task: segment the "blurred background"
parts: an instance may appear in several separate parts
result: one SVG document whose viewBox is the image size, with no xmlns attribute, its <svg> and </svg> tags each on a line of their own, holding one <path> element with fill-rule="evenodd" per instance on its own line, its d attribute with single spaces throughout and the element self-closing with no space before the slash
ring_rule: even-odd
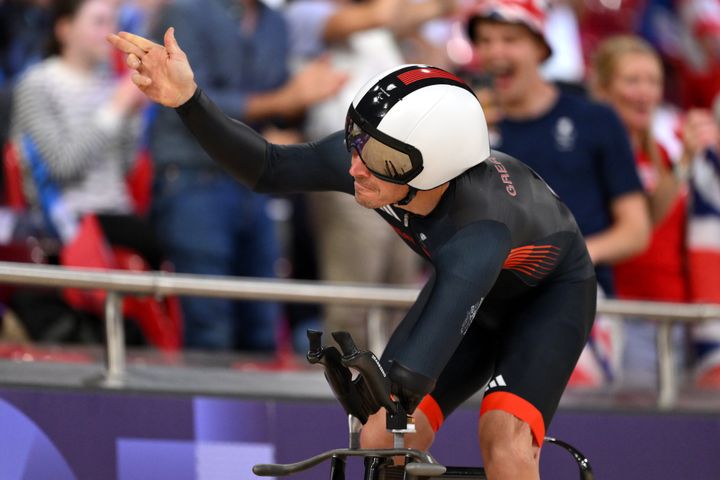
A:
<svg viewBox="0 0 720 480">
<path fill-rule="evenodd" d="M 598 478 L 720 478 L 720 95 L 720 0 L 267 0 L 0 0 L 0 467 L 0 480 L 27 479 L 248 478 L 252 463 L 295 460 L 345 444 L 345 421 L 320 373 L 305 363 L 306 329 L 351 331 L 358 344 L 379 354 L 413 294 L 426 280 L 428 269 L 373 212 L 358 207 L 352 197 L 331 192 L 267 197 L 251 192 L 213 164 L 170 109 L 150 104 L 131 82 L 123 58 L 104 40 L 107 34 L 123 29 L 158 41 L 171 25 L 194 70 L 197 82 L 227 114 L 249 124 L 275 144 L 309 142 L 343 128 L 346 109 L 357 90 L 373 75 L 402 63 L 426 63 L 454 72 L 470 84 L 484 107 L 493 146 L 533 166 L 575 214 L 597 268 L 601 307 L 592 333 L 549 433 L 573 442 L 597 464 Z M 449 421 L 434 451 L 440 462 L 479 464 L 474 427 L 479 395 Z M 318 301 L 290 302 L 294 281 L 342 285 L 372 284 L 402 298 L 393 302 L 345 305 L 330 298 L 341 291 L 317 289 Z M 53 267 L 122 271 L 151 279 L 169 279 L 169 290 L 140 289 L 141 295 L 117 294 L 106 274 L 76 286 Z M 260 286 L 282 281 L 288 294 L 269 301 L 238 300 L 240 294 L 207 295 L 220 277 L 245 277 Z M 544 478 L 577 478 L 567 459 L 549 453 L 543 463 Z M 175 274 L 193 275 L 183 288 L 173 290 Z M 205 295 L 187 284 L 206 285 Z M 247 284 L 222 289 L 242 292 Z"/>
</svg>

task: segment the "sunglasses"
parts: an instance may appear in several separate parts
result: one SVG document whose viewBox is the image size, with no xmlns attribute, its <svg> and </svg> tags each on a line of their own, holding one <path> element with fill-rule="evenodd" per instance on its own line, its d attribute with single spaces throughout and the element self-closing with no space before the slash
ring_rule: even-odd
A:
<svg viewBox="0 0 720 480">
<path fill-rule="evenodd" d="M 354 149 L 363 163 L 374 176 L 389 182 L 399 184 L 406 184 L 418 175 L 423 169 L 422 153 L 414 147 L 399 141 L 381 132 L 364 121 L 351 105 L 346 118 L 345 133 L 346 148 L 351 153 Z"/>
</svg>

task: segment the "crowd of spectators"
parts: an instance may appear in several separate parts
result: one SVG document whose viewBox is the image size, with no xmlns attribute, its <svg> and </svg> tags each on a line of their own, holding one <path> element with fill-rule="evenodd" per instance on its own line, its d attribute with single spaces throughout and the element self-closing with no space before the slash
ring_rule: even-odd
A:
<svg viewBox="0 0 720 480">
<path fill-rule="evenodd" d="M 95 232 L 102 247 L 131 249 L 149 269 L 170 268 L 183 273 L 261 277 L 283 276 L 345 282 L 371 282 L 420 285 L 425 267 L 373 213 L 357 207 L 351 197 L 327 193 L 271 198 L 252 193 L 214 165 L 171 110 L 148 104 L 130 81 L 125 67 L 103 38 L 120 28 L 159 40 L 170 25 L 193 66 L 197 82 L 227 114 L 249 124 L 274 143 L 312 141 L 342 128 L 346 109 L 356 90 L 371 76 L 403 62 L 430 63 L 459 73 L 473 86 L 486 111 L 493 147 L 515 156 L 537 171 L 573 212 L 586 239 L 603 297 L 657 301 L 720 302 L 720 0 L 554 0 L 548 5 L 539 0 L 145 0 L 0 0 L 0 141 L 3 145 L 3 208 L 0 212 L 0 260 L 27 260 L 73 264 L 69 253 L 88 247 L 87 231 Z M 182 346 L 206 350 L 275 351 L 306 326 L 350 330 L 362 346 L 367 345 L 368 310 L 333 307 L 323 311 L 292 309 L 273 303 L 187 297 L 180 300 Z M 654 382 L 655 326 L 645 322 L 625 322 L 621 332 L 599 320 L 588 348 L 589 367 L 577 370 L 576 382 L 645 385 Z M 689 329 L 678 328 L 673 338 L 698 384 L 720 386 L 720 320 Z M 55 327 L 53 337 L 36 326 L 41 302 L 20 302 L 16 291 L 2 290 L 5 318 L 0 333 L 12 322 L 32 340 L 81 341 L 89 338 Z M 29 238 L 42 238 L 43 256 L 27 253 Z M 82 304 L 58 294 L 54 304 L 67 302 L 66 318 Z M 153 343 L 153 336 L 142 331 L 137 341 Z M 116 260 L 89 266 L 118 266 Z M 161 308 L 156 315 L 174 316 Z"/>
</svg>

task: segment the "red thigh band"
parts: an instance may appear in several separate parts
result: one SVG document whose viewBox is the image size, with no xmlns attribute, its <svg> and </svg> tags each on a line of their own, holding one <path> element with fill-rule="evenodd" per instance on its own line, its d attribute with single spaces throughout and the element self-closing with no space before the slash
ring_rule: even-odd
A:
<svg viewBox="0 0 720 480">
<path fill-rule="evenodd" d="M 423 399 L 417 408 L 426 416 L 434 432 L 437 433 L 444 420 L 444 416 L 438 404 L 432 396 L 428 394 Z"/>
<path fill-rule="evenodd" d="M 538 446 L 542 446 L 545 434 L 545 425 L 542 415 L 538 409 L 526 400 L 512 393 L 500 391 L 491 393 L 484 397 L 481 406 L 481 415 L 491 410 L 501 410 L 511 414 L 528 424 L 536 441 Z"/>
</svg>

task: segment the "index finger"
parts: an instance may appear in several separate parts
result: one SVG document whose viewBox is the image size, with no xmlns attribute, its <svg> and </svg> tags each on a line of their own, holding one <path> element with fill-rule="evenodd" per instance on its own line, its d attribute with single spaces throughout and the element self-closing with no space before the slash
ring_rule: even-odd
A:
<svg viewBox="0 0 720 480">
<path fill-rule="evenodd" d="M 112 45 L 123 52 L 127 54 L 133 54 L 139 58 L 143 58 L 141 57 L 147 52 L 141 48 L 133 43 L 115 34 L 109 34 L 107 39 Z"/>
<path fill-rule="evenodd" d="M 123 31 L 118 33 L 118 36 L 127 41 L 141 48 L 145 52 L 149 51 L 153 47 L 160 47 L 162 46 L 138 35 Z"/>
</svg>

